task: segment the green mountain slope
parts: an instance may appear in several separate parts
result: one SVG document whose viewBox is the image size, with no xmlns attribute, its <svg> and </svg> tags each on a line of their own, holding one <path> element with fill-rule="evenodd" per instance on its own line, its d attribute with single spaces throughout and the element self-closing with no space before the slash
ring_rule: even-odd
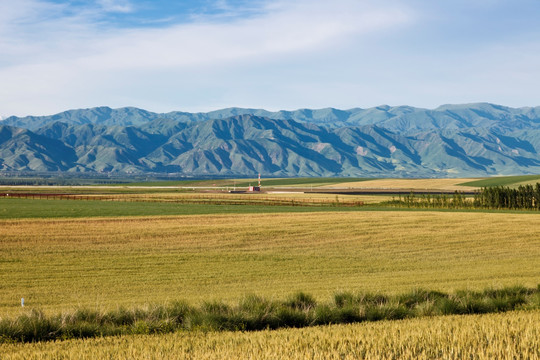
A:
<svg viewBox="0 0 540 360">
<path fill-rule="evenodd" d="M 0 124 L 0 171 L 80 171 L 140 173 L 149 172 L 191 175 L 247 175 L 259 173 L 275 176 L 407 176 L 414 177 L 507 175 L 540 173 L 540 108 L 515 109 L 489 104 L 448 105 L 432 110 L 414 108 L 381 106 L 376 108 L 343 110 L 330 109 L 269 112 L 264 110 L 231 108 L 208 113 L 180 113 L 157 114 L 133 108 L 114 109 L 104 108 L 71 111 L 47 117 L 8 118 Z M 25 126 L 20 128 L 7 126 L 7 122 Z"/>
<path fill-rule="evenodd" d="M 28 130 L 5 126 L 0 126 L 0 171 L 26 170 L 43 171 L 65 171 L 70 170 L 77 159 L 74 150 L 60 141 L 36 134 Z"/>
</svg>

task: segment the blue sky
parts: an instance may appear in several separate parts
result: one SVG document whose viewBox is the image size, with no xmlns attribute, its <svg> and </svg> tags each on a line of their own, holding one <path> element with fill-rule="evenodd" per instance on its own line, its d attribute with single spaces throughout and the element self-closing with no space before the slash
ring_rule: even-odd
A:
<svg viewBox="0 0 540 360">
<path fill-rule="evenodd" d="M 465 0 L 443 1 L 415 0 L 299 0 L 295 1 L 235 0 L 172 1 L 146 0 L 0 0 L 0 116 L 46 115 L 69 109 L 99 106 L 135 106 L 158 112 L 177 111 L 207 111 L 231 106 L 262 108 L 269 110 L 334 107 L 338 108 L 369 107 L 385 104 L 432 108 L 449 103 L 490 102 L 515 107 L 540 105 L 540 0 Z"/>
</svg>

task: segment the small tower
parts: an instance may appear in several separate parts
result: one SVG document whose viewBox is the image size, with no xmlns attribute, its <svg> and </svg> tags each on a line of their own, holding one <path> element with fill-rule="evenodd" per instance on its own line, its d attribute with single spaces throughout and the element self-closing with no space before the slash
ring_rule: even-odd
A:
<svg viewBox="0 0 540 360">
<path fill-rule="evenodd" d="M 261 190 L 261 177 L 259 172 L 258 177 L 258 186 L 249 186 L 248 192 L 260 192 Z"/>
</svg>

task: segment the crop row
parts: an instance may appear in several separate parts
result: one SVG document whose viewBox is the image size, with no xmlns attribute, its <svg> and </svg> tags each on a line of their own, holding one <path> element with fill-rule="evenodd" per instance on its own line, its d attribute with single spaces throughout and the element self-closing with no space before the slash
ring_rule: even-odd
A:
<svg viewBox="0 0 540 360">
<path fill-rule="evenodd" d="M 165 199 L 147 196 L 105 195 L 62 194 L 44 193 L 14 193 L 0 193 L 0 198 L 44 200 L 73 200 L 96 201 L 138 202 L 169 202 L 184 204 L 219 205 L 255 205 L 278 206 L 360 206 L 364 204 L 362 201 L 352 200 L 340 201 L 338 197 L 334 200 L 333 199 L 313 198 L 292 198 L 250 197 L 246 196 L 240 197 L 213 195 L 195 195 Z"/>
</svg>

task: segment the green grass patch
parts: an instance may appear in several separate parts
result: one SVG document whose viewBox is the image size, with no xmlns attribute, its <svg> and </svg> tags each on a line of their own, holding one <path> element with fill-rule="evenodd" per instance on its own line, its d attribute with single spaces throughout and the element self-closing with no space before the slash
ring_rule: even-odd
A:
<svg viewBox="0 0 540 360">
<path fill-rule="evenodd" d="M 377 204 L 352 207 L 334 206 L 330 205 L 320 206 L 293 206 L 253 205 L 196 204 L 188 203 L 129 201 L 46 200 L 42 199 L 15 199 L 0 198 L 0 219 L 58 218 L 124 217 L 137 216 L 197 215 L 224 214 L 275 213 L 341 212 L 361 211 L 418 212 L 426 211 L 449 212 L 494 213 L 507 213 L 522 214 L 527 213 L 538 214 L 538 211 L 529 210 L 460 209 L 434 208 L 427 209 L 421 208 L 394 207 L 386 204 L 377 205 Z"/>
<path fill-rule="evenodd" d="M 237 305 L 231 305 L 218 301 L 204 302 L 197 308 L 181 301 L 176 301 L 166 305 L 152 305 L 141 308 L 128 309 L 123 307 L 108 311 L 101 311 L 82 308 L 72 312 L 50 315 L 34 309 L 13 319 L 0 319 L 0 342 L 35 342 L 118 335 L 141 334 L 162 334 L 181 330 L 186 331 L 198 330 L 211 331 L 252 331 L 283 328 L 299 328 L 317 325 L 344 324 L 370 321 L 391 320 L 429 316 L 461 314 L 479 314 L 503 312 L 524 309 L 532 310 L 540 308 L 538 300 L 540 286 L 536 288 L 527 288 L 519 286 L 496 289 L 487 289 L 483 291 L 458 291 L 454 293 L 446 293 L 417 289 L 407 293 L 395 295 L 386 295 L 363 293 L 336 293 L 332 302 L 319 304 L 314 297 L 302 292 L 297 292 L 284 301 L 272 300 L 252 295 L 244 297 Z"/>
<path fill-rule="evenodd" d="M 126 184 L 115 186 L 108 185 L 102 186 L 80 187 L 76 186 L 72 187 L 29 187 L 25 188 L 6 186 L 0 186 L 0 193 L 14 193 L 41 194 L 65 194 L 88 195 L 128 194 L 148 194 L 165 193 L 169 194 L 174 193 L 192 193 L 191 189 L 182 189 L 177 187 L 165 188 L 156 186 L 143 188 L 131 187 Z"/>
<path fill-rule="evenodd" d="M 338 211 L 350 211 L 359 210 L 361 207 L 317 206 L 291 206 L 255 205 L 226 205 L 171 203 L 172 202 L 120 201 L 67 200 L 23 199 L 12 199 L 0 198 L 0 219 L 35 218 L 71 218 L 96 217 L 143 216 L 180 215 L 229 214 L 260 213 L 305 212 Z M 373 209 L 372 206 L 365 209 Z"/>
<path fill-rule="evenodd" d="M 482 187 L 508 186 L 511 185 L 525 182 L 529 181 L 534 182 L 540 179 L 540 175 L 525 175 L 521 176 L 512 176 L 494 177 L 477 180 L 463 183 L 457 185 L 463 186 Z"/>
</svg>

